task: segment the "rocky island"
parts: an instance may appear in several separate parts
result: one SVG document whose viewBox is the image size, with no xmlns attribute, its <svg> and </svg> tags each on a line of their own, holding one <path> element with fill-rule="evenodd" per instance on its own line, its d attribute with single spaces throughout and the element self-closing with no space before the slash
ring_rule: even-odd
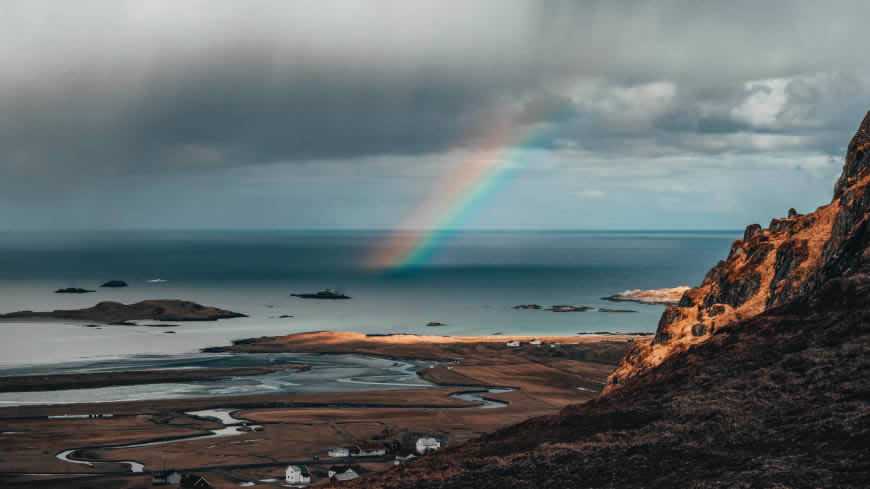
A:
<svg viewBox="0 0 870 489">
<path fill-rule="evenodd" d="M 57 310 L 46 312 L 21 311 L 0 315 L 0 320 L 54 320 L 58 319 L 123 324 L 128 321 L 137 320 L 178 321 L 214 321 L 220 319 L 247 317 L 243 314 L 214 307 L 202 305 L 189 301 L 166 299 L 148 300 L 128 305 L 116 302 L 105 301 L 89 308 L 73 310 Z"/>
<path fill-rule="evenodd" d="M 100 285 L 100 287 L 111 288 L 116 288 L 127 287 L 128 285 L 125 281 L 119 280 L 111 280 L 109 281 L 104 283 Z"/>
<path fill-rule="evenodd" d="M 67 288 L 63 288 L 55 290 L 55 293 L 62 294 L 75 294 L 92 293 L 97 291 L 91 290 L 82 288 L 72 287 Z"/>
<path fill-rule="evenodd" d="M 620 293 L 605 297 L 601 297 L 601 300 L 616 302 L 633 302 L 651 305 L 676 305 L 685 292 L 691 288 L 684 286 L 678 286 L 680 287 L 645 290 L 638 289 L 628 290 Z"/>
</svg>

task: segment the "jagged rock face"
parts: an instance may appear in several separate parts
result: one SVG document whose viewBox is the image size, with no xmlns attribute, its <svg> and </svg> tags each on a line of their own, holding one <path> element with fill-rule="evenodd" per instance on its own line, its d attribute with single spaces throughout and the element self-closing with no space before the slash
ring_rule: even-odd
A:
<svg viewBox="0 0 870 489">
<path fill-rule="evenodd" d="M 658 365 L 672 355 L 697 343 L 707 341 L 717 330 L 818 290 L 826 282 L 870 262 L 870 184 L 870 111 L 849 144 L 842 175 L 836 185 L 832 202 L 805 216 L 790 208 L 786 218 L 773 219 L 766 230 L 756 223 L 747 227 L 742 240 L 735 241 L 726 260 L 721 261 L 706 274 L 701 285 L 686 292 L 677 306 L 670 306 L 663 312 L 653 343 L 636 346 L 611 376 L 606 391 Z"/>
<path fill-rule="evenodd" d="M 870 165 L 870 113 L 868 113 L 850 142 L 847 150 L 846 159 L 843 171 L 835 186 L 834 197 L 835 199 L 842 196 L 846 190 L 853 186 L 865 175 L 867 170 Z"/>
<path fill-rule="evenodd" d="M 763 233 L 763 228 L 758 224 L 752 224 L 748 226 L 745 231 L 743 241 L 748 242 L 752 238 Z"/>
</svg>

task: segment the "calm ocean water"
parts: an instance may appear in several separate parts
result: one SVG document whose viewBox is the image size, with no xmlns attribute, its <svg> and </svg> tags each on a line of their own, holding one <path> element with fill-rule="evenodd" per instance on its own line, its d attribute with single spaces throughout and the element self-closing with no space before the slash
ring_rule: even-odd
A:
<svg viewBox="0 0 870 489">
<path fill-rule="evenodd" d="M 204 323 L 185 323 L 167 335 L 162 328 L 108 326 L 98 330 L 74 324 L 0 323 L 0 364 L 15 365 L 112 358 L 141 354 L 177 354 L 195 352 L 201 347 L 226 344 L 230 339 L 317 330 L 458 335 L 519 334 L 544 335 L 602 331 L 654 331 L 663 306 L 621 305 L 640 311 L 636 314 L 568 313 L 512 310 L 516 304 L 614 306 L 598 298 L 628 289 L 697 285 L 711 266 L 727 255 L 731 242 L 741 236 L 737 231 L 709 232 L 507 232 L 484 231 L 451 233 L 427 264 L 389 271 L 372 271 L 362 266 L 366 257 L 386 239 L 387 233 L 372 231 L 262 231 L 136 232 L 80 233 L 4 233 L 0 238 L 0 312 L 89 307 L 102 300 L 129 302 L 152 298 L 181 298 L 249 314 L 250 318 Z M 326 287 L 339 288 L 354 298 L 347 301 L 314 301 L 290 297 L 293 292 L 315 291 Z M 78 295 L 53 294 L 60 287 L 96 288 L 97 293 Z M 99 289 L 98 284 L 111 279 L 125 280 L 131 286 L 121 289 Z M 448 324 L 444 327 L 425 327 L 430 320 Z M 168 282 L 149 283 L 158 277 Z"/>
</svg>

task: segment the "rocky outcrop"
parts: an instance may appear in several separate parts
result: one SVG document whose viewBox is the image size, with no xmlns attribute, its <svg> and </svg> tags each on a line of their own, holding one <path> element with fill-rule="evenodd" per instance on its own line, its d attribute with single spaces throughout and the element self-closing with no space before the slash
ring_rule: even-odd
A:
<svg viewBox="0 0 870 489">
<path fill-rule="evenodd" d="M 747 227 L 742 240 L 735 241 L 726 260 L 721 261 L 708 272 L 700 285 L 687 291 L 676 305 L 670 306 L 663 312 L 653 343 L 637 345 L 610 378 L 608 390 L 648 371 L 676 353 L 702 342 L 735 323 L 819 290 L 823 284 L 857 269 L 870 262 L 870 190 L 870 113 L 868 113 L 849 145 L 842 174 L 836 185 L 832 202 L 811 213 L 803 215 L 789 208 L 786 218 L 774 218 L 766 230 L 756 223 Z"/>
<path fill-rule="evenodd" d="M 636 290 L 629 290 L 613 295 L 605 297 L 601 297 L 602 300 L 617 302 L 634 302 L 653 305 L 676 305 L 684 294 L 690 288 L 686 286 L 680 286 L 678 287 L 646 290 L 634 289 Z"/>
<path fill-rule="evenodd" d="M 751 224 L 745 228 L 743 241 L 746 242 L 763 232 L 763 228 L 758 224 Z"/>
<path fill-rule="evenodd" d="M 849 144 L 847 151 L 845 163 L 842 173 L 835 186 L 834 197 L 839 198 L 849 189 L 865 177 L 870 165 L 870 113 L 865 117 Z"/>
</svg>

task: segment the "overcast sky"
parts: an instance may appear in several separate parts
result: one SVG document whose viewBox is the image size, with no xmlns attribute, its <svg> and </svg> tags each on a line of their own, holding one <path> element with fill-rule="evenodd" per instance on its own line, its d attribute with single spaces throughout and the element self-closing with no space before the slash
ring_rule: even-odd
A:
<svg viewBox="0 0 870 489">
<path fill-rule="evenodd" d="M 462 225 L 472 228 L 650 229 L 734 229 L 784 215 L 790 206 L 806 212 L 829 201 L 848 140 L 870 106 L 870 68 L 861 58 L 870 6 L 867 1 L 566 1 L 362 1 L 358 2 L 121 0 L 0 2 L 0 229 L 127 228 L 394 228 L 467 163 L 492 152 L 486 135 L 500 127 L 514 134 L 543 134 L 508 168 L 506 178 Z"/>
</svg>

